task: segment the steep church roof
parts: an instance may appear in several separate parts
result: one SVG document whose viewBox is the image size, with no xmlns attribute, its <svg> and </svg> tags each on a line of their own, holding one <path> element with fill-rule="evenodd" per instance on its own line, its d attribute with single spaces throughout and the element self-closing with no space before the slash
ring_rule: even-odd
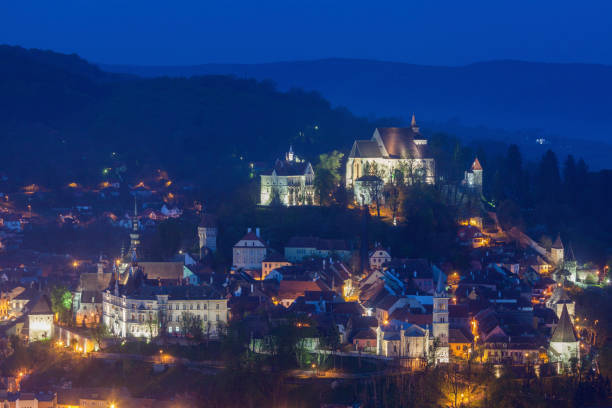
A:
<svg viewBox="0 0 612 408">
<path fill-rule="evenodd" d="M 566 304 L 564 306 L 559 321 L 551 338 L 551 342 L 562 343 L 569 343 L 576 342 L 577 340 L 573 325 L 570 319 Z"/>
<path fill-rule="evenodd" d="M 354 144 L 349 156 L 349 157 L 368 158 L 379 158 L 384 156 L 380 149 L 378 145 L 375 141 L 369 140 L 357 140 Z"/>
<path fill-rule="evenodd" d="M 481 165 L 477 157 L 476 157 L 471 167 L 471 169 L 472 171 L 477 170 L 483 170 Z"/>
<path fill-rule="evenodd" d="M 423 139 L 419 132 L 413 127 L 406 127 L 402 128 L 396 127 L 378 127 L 375 132 L 375 138 L 377 133 L 381 141 L 389 156 L 393 158 L 420 158 L 427 157 L 426 152 L 426 144 L 416 144 L 415 139 L 423 140 Z"/>
</svg>

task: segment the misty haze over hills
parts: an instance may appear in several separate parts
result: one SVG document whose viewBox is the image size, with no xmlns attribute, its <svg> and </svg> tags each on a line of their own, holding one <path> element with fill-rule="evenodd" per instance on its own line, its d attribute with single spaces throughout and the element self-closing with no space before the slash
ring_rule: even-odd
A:
<svg viewBox="0 0 612 408">
<path fill-rule="evenodd" d="M 166 76 L 172 77 L 217 74 L 228 74 L 241 77 L 275 81 L 281 91 L 294 88 L 318 91 L 335 105 L 345 106 L 356 114 L 374 117 L 401 117 L 405 119 L 414 111 L 421 123 L 435 130 L 452 132 L 465 139 L 497 139 L 501 141 L 518 143 L 530 157 L 538 156 L 547 148 L 553 148 L 561 156 L 571 153 L 588 158 L 592 167 L 607 167 L 608 158 L 612 153 L 612 66 L 589 64 L 567 64 L 523 62 L 510 60 L 485 62 L 455 67 L 429 66 L 367 60 L 337 59 L 256 64 L 208 64 L 193 66 L 135 66 L 101 65 L 102 69 L 111 72 L 133 74 L 145 77 Z M 551 143 L 541 146 L 535 143 L 539 137 Z"/>
</svg>

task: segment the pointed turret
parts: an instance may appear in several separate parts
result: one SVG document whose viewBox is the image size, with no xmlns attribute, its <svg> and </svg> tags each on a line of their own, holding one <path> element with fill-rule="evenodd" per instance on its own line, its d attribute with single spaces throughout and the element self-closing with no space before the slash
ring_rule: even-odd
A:
<svg viewBox="0 0 612 408">
<path fill-rule="evenodd" d="M 289 162 L 293 162 L 295 157 L 292 147 L 292 145 L 290 145 L 289 150 L 286 154 L 286 161 Z"/>
<path fill-rule="evenodd" d="M 483 169 L 477 157 L 476 157 L 471 167 L 471 170 L 474 171 L 482 171 Z"/>
<path fill-rule="evenodd" d="M 559 233 L 555 241 L 552 246 L 552 248 L 557 249 L 564 249 L 564 247 Z"/>
<path fill-rule="evenodd" d="M 411 127 L 413 132 L 415 133 L 419 133 L 419 128 L 417 125 L 416 120 L 414 112 L 412 115 L 411 122 Z"/>
<path fill-rule="evenodd" d="M 445 279 L 443 279 L 443 274 L 441 270 L 440 270 L 438 275 L 436 287 L 434 294 L 434 297 L 447 297 L 446 290 Z"/>
<path fill-rule="evenodd" d="M 564 305 L 559 321 L 551 338 L 551 343 L 573 343 L 577 341 L 577 337 L 574 330 L 574 327 L 571 321 L 566 305 Z"/>
<path fill-rule="evenodd" d="M 563 244 L 561 240 L 560 234 L 559 234 L 556 239 L 551 248 L 550 252 L 551 258 L 553 262 L 556 266 L 560 266 L 563 263 L 564 259 L 564 249 Z"/>
</svg>

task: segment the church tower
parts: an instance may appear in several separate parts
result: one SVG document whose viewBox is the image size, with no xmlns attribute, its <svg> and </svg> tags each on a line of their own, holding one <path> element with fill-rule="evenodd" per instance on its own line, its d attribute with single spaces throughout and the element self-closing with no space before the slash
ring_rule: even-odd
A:
<svg viewBox="0 0 612 408">
<path fill-rule="evenodd" d="M 128 255 L 133 263 L 137 260 L 138 250 L 140 243 L 139 224 L 138 219 L 137 206 L 137 202 L 135 198 L 134 203 L 134 214 L 132 218 L 132 228 L 130 234 L 130 247 Z"/>
<path fill-rule="evenodd" d="M 199 225 L 197 229 L 198 233 L 200 254 L 200 259 L 205 255 L 207 251 L 215 252 L 217 248 L 216 244 L 217 234 L 217 224 L 216 217 L 211 214 L 204 214 Z"/>
<path fill-rule="evenodd" d="M 433 328 L 433 337 L 437 340 L 438 344 L 434 351 L 436 352 L 435 359 L 436 364 L 449 362 L 449 346 L 448 342 L 449 336 L 449 313 L 448 306 L 449 298 L 446 292 L 445 278 L 440 270 L 438 277 L 438 282 L 433 297 L 433 314 L 432 318 Z"/>
</svg>

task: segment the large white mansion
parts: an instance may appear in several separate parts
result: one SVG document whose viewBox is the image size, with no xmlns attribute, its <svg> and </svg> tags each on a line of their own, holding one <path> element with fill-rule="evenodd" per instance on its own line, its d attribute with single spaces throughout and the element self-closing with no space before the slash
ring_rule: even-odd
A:
<svg viewBox="0 0 612 408">
<path fill-rule="evenodd" d="M 355 140 L 347 161 L 346 174 L 346 188 L 353 188 L 357 180 L 365 176 L 379 176 L 385 184 L 390 182 L 401 173 L 407 183 L 412 182 L 416 179 L 428 183 L 433 184 L 435 180 L 435 162 L 428 150 L 427 140 L 422 137 L 413 114 L 411 126 L 404 128 L 390 127 L 376 128 L 371 140 Z M 372 168 L 376 168 L 376 174 L 372 174 Z"/>
<path fill-rule="evenodd" d="M 311 205 L 315 203 L 314 177 L 314 172 L 310 162 L 301 159 L 295 155 L 291 146 L 283 161 L 278 159 L 270 173 L 261 175 L 260 200 L 260 205 L 270 205 L 276 200 L 281 204 L 286 206 L 305 205 Z"/>
<path fill-rule="evenodd" d="M 182 321 L 185 315 L 197 318 L 202 325 L 204 332 L 215 338 L 219 335 L 219 329 L 228 322 L 228 300 L 221 296 L 209 287 L 205 286 L 161 286 L 145 285 L 131 289 L 129 284 L 124 287 L 115 286 L 114 291 L 110 288 L 103 292 L 103 322 L 113 334 L 119 337 L 139 337 L 152 338 L 158 335 L 160 329 L 166 330 L 170 334 L 182 334 Z"/>
</svg>

